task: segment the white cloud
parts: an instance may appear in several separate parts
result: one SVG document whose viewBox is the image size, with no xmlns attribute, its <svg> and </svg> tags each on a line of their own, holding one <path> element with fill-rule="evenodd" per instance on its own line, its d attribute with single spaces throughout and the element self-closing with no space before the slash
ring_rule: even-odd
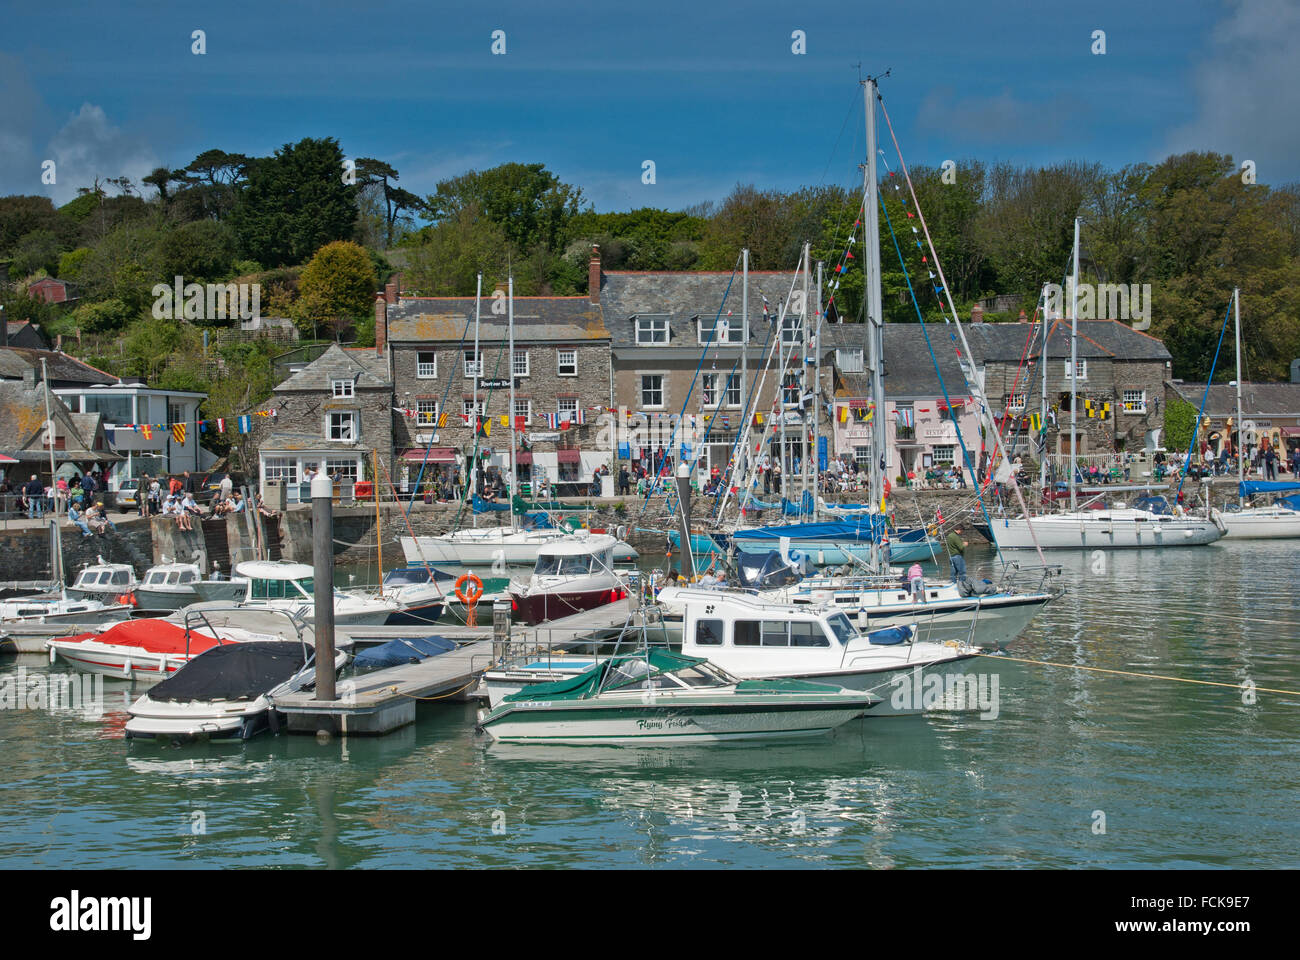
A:
<svg viewBox="0 0 1300 960">
<path fill-rule="evenodd" d="M 96 178 L 105 179 L 126 176 L 137 182 L 159 165 L 150 147 L 112 125 L 101 107 L 85 102 L 49 142 L 48 153 L 57 163 L 57 183 L 50 192 L 57 206 L 76 197 L 78 187 L 91 185 Z"/>
<path fill-rule="evenodd" d="M 1196 67 L 1194 84 L 1196 108 L 1195 118 L 1168 134 L 1168 151 L 1209 150 L 1230 154 L 1239 162 L 1252 159 L 1257 165 L 1257 175 L 1262 182 L 1279 183 L 1300 178 L 1300 90 L 1300 6 L 1292 0 L 1231 0 L 1232 13 L 1214 28 L 1210 49 Z"/>
</svg>

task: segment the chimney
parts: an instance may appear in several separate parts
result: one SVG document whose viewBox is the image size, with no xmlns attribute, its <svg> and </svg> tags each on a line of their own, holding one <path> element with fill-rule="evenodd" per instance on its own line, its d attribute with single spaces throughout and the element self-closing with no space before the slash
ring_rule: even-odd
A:
<svg viewBox="0 0 1300 960">
<path fill-rule="evenodd" d="M 972 307 L 970 321 L 973 324 L 983 323 L 983 315 L 984 311 L 981 305 L 978 302 Z"/>
<path fill-rule="evenodd" d="M 385 287 L 384 298 L 388 304 L 397 304 L 400 294 L 400 274 L 394 274 L 393 278 L 389 280 Z"/>
<path fill-rule="evenodd" d="M 375 342 L 376 356 L 383 356 L 386 341 L 387 325 L 387 309 L 388 301 L 385 294 L 376 293 L 374 306 L 375 316 Z M 397 285 L 389 284 L 390 288 Z"/>
<path fill-rule="evenodd" d="M 1022 309 L 1019 314 L 1017 321 L 1019 323 L 1027 323 L 1028 319 L 1025 310 Z"/>
<path fill-rule="evenodd" d="M 589 301 L 594 304 L 600 304 L 601 272 L 601 262 L 598 245 L 593 244 L 589 266 Z"/>
</svg>

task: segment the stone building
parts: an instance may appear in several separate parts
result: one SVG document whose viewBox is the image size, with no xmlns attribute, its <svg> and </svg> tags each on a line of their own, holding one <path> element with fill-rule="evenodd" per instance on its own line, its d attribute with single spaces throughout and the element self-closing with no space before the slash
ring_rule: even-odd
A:
<svg viewBox="0 0 1300 960">
<path fill-rule="evenodd" d="M 389 475 L 393 472 L 393 437 L 392 384 L 382 358 L 375 357 L 373 349 L 346 349 L 332 344 L 322 355 L 275 388 L 273 398 L 262 406 L 275 411 L 275 416 L 249 415 L 252 428 L 247 439 L 256 446 L 262 492 L 265 497 L 269 481 L 284 483 L 289 504 L 310 498 L 304 483 L 306 469 L 325 470 L 335 478 L 338 491 L 345 496 L 359 479 L 375 479 L 384 484 L 383 469 L 376 479 L 372 463 L 372 451 L 376 451 Z M 227 431 L 238 427 L 227 422 Z"/>
<path fill-rule="evenodd" d="M 1290 459 L 1296 447 L 1300 445 L 1300 382 L 1274 383 L 1243 382 L 1241 406 L 1244 445 L 1249 453 L 1266 441 L 1271 448 Z M 1229 441 L 1235 444 L 1237 408 L 1236 387 L 1233 383 L 1211 385 L 1207 397 L 1205 384 L 1171 380 L 1165 384 L 1169 397 L 1177 396 L 1200 412 L 1204 403 L 1202 423 L 1209 422 L 1200 432 L 1216 458 Z"/>
<path fill-rule="evenodd" d="M 431 463 L 436 471 L 462 470 L 477 457 L 481 467 L 508 470 L 511 441 L 515 441 L 518 478 L 523 484 L 548 479 L 558 494 L 586 492 L 594 469 L 613 460 L 608 431 L 602 432 L 615 390 L 610 358 L 610 337 L 599 305 L 586 297 L 514 297 L 514 358 L 508 357 L 508 303 L 505 283 L 486 286 L 480 305 L 475 353 L 475 298 L 402 297 L 395 281 L 375 300 L 377 345 L 386 352 L 393 386 L 394 430 L 399 478 L 428 477 Z M 514 410 L 508 409 L 510 377 L 515 385 Z"/>
</svg>

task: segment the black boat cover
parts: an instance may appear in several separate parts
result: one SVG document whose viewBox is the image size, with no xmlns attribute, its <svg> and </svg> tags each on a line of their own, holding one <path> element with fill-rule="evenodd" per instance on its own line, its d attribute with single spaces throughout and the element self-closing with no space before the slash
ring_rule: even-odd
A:
<svg viewBox="0 0 1300 960">
<path fill-rule="evenodd" d="M 281 641 L 252 641 L 213 647 L 196 657 L 170 677 L 159 682 L 149 690 L 148 696 L 155 701 L 192 701 L 254 699 L 290 679 L 305 666 L 303 645 L 297 642 Z"/>
<path fill-rule="evenodd" d="M 456 642 L 440 636 L 429 636 L 416 638 L 400 638 L 370 647 L 356 654 L 353 663 L 354 668 L 358 673 L 388 667 L 418 662 L 456 649 Z"/>
<path fill-rule="evenodd" d="M 800 574 L 783 561 L 777 551 L 762 554 L 738 552 L 736 558 L 737 572 L 741 585 L 745 587 L 758 588 L 781 587 L 801 580 Z"/>
</svg>

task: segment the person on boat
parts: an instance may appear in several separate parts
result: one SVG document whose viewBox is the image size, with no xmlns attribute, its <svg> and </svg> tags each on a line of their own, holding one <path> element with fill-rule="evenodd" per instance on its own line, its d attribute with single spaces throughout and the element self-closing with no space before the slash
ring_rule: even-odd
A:
<svg viewBox="0 0 1300 960">
<path fill-rule="evenodd" d="M 947 537 L 946 544 L 949 553 L 954 582 L 959 582 L 966 578 L 966 564 L 964 554 L 965 549 L 969 546 L 968 542 L 961 538 L 962 528 L 958 525 Z"/>
<path fill-rule="evenodd" d="M 911 591 L 914 600 L 924 602 L 924 583 L 923 572 L 919 562 L 914 562 L 907 572 L 907 576 Z"/>
<path fill-rule="evenodd" d="M 91 537 L 93 534 L 84 517 L 76 501 L 69 505 L 68 512 L 68 520 L 81 529 L 83 537 Z"/>
</svg>

